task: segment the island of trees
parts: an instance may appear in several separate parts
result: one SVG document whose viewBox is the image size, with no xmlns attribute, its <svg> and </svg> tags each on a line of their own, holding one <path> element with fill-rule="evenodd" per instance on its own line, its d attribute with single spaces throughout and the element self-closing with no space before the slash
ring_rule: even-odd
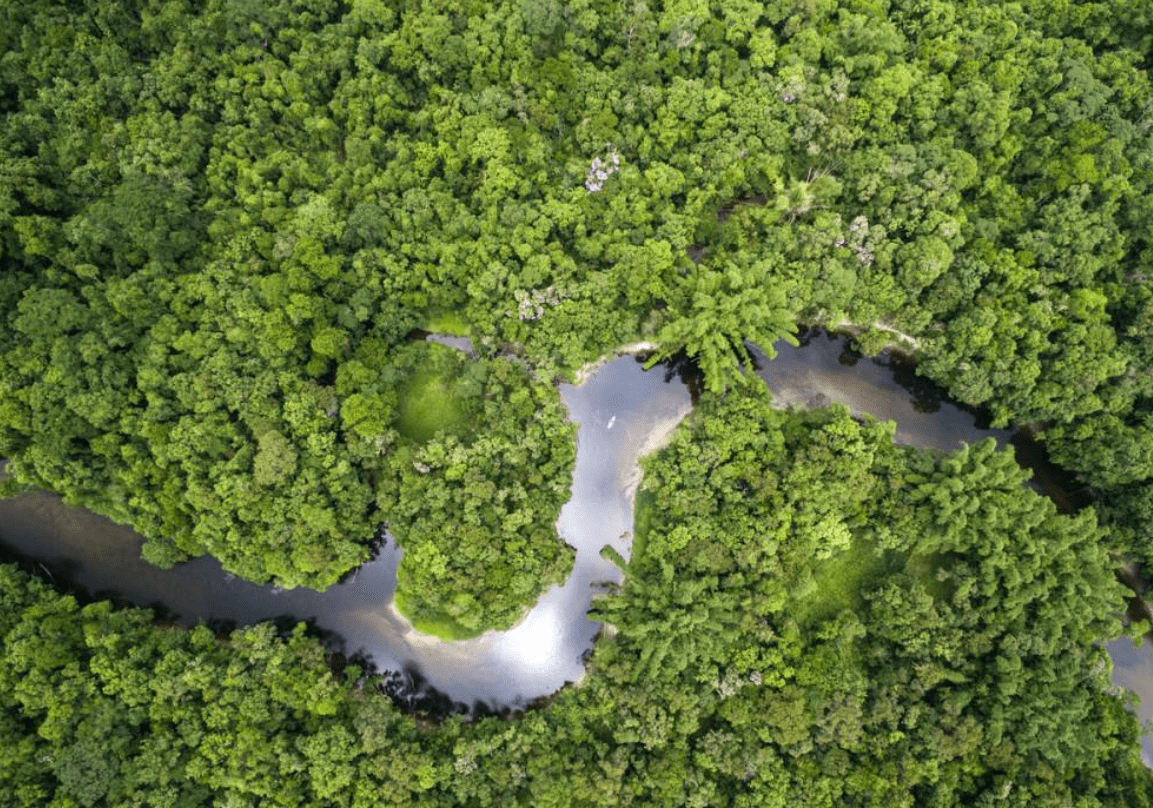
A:
<svg viewBox="0 0 1153 808">
<path fill-rule="evenodd" d="M 7 459 L 4 493 L 41 487 L 140 531 L 148 560 L 165 566 L 208 552 L 245 579 L 324 589 L 365 560 L 383 523 L 405 549 L 396 604 L 423 631 L 456 638 L 511 625 L 572 563 L 553 526 L 568 492 L 575 445 L 555 384 L 618 345 L 643 338 L 698 362 L 707 382 L 698 409 L 666 450 L 646 464 L 635 543 L 623 587 L 595 604 L 617 633 L 599 640 L 586 681 L 513 720 L 412 717 L 393 707 L 373 673 L 332 658 L 307 633 L 255 625 L 226 637 L 153 625 L 147 612 L 78 601 L 6 566 L 0 591 L 0 797 L 19 806 L 382 805 L 1149 805 L 1153 792 L 1135 746 L 1139 727 L 1110 688 L 1101 640 L 1118 634 L 1122 595 L 1109 570 L 1117 562 L 1153 563 L 1153 193 L 1153 6 L 1123 2 L 927 0 L 514 0 L 507 2 L 32 0 L 0 7 L 0 456 Z M 894 447 L 885 425 L 856 423 L 841 409 L 782 414 L 739 371 L 746 338 L 768 344 L 800 323 L 863 323 L 862 350 L 879 351 L 897 329 L 916 338 L 919 371 L 1001 423 L 1033 424 L 1053 455 L 1096 494 L 1095 507 L 1069 517 L 1027 491 L 1010 456 L 985 443 L 948 456 Z M 477 357 L 408 338 L 416 328 L 471 335 Z"/>
</svg>

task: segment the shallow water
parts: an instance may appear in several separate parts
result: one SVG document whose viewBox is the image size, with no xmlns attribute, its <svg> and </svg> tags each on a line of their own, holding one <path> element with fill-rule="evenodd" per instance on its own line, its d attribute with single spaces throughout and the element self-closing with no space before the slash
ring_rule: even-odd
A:
<svg viewBox="0 0 1153 808">
<path fill-rule="evenodd" d="M 1129 690 L 1140 697 L 1140 702 L 1134 710 L 1142 724 L 1153 722 L 1153 648 L 1147 639 L 1136 646 L 1130 638 L 1122 637 L 1107 644 L 1106 648 L 1112 660 L 1113 668 L 1112 682 L 1115 686 Z M 1142 756 L 1146 766 L 1153 768 L 1153 738 L 1148 734 L 1142 739 Z"/>
<path fill-rule="evenodd" d="M 754 345 L 752 352 L 758 366 L 758 374 L 770 388 L 777 404 L 807 407 L 837 402 L 847 405 L 855 416 L 870 414 L 880 420 L 894 420 L 897 425 L 895 442 L 950 451 L 991 436 L 1003 444 L 1012 441 L 1013 431 L 983 429 L 976 414 L 949 402 L 938 387 L 916 376 L 911 368 L 887 357 L 864 358 L 849 350 L 845 338 L 816 331 L 803 334 L 801 347 L 794 347 L 782 341 L 775 345 L 777 357 L 770 361 Z"/>
</svg>

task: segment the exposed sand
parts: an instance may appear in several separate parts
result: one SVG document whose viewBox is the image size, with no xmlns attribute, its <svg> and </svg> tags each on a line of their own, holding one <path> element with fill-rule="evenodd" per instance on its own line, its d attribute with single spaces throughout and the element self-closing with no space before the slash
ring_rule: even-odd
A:
<svg viewBox="0 0 1153 808">
<path fill-rule="evenodd" d="M 838 324 L 831 324 L 828 326 L 829 330 L 834 331 L 841 329 L 847 329 L 864 331 L 872 328 L 892 334 L 907 344 L 907 346 L 897 346 L 900 347 L 907 347 L 912 350 L 919 350 L 920 346 L 920 342 L 917 338 L 903 332 L 891 326 L 878 322 L 876 322 L 868 326 L 857 324 L 847 320 L 843 320 Z"/>
<path fill-rule="evenodd" d="M 622 479 L 622 485 L 627 499 L 631 505 L 634 501 L 635 495 L 643 475 L 640 463 L 640 459 L 657 451 L 667 445 L 673 433 L 692 410 L 691 404 L 679 412 L 651 425 L 651 427 L 640 439 L 632 464 L 626 469 Z"/>
<path fill-rule="evenodd" d="M 573 384 L 579 386 L 598 368 L 607 362 L 619 356 L 658 350 L 659 345 L 651 342 L 641 341 L 621 346 L 598 359 L 585 365 L 576 372 Z"/>
</svg>

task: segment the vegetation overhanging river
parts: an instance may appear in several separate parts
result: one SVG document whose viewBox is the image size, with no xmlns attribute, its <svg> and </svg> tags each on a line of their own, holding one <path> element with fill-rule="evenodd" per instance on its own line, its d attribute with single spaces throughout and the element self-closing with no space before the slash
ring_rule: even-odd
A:
<svg viewBox="0 0 1153 808">
<path fill-rule="evenodd" d="M 153 607 L 159 616 L 188 626 L 204 620 L 220 628 L 266 620 L 308 621 L 336 651 L 369 658 L 378 670 L 397 672 L 395 691 L 414 706 L 441 711 L 455 709 L 487 710 L 522 707 L 579 678 L 600 625 L 584 615 L 603 583 L 620 580 L 620 571 L 599 554 L 607 543 L 627 557 L 640 457 L 656 449 L 691 409 L 692 373 L 666 364 L 645 372 L 639 359 L 624 355 L 601 364 L 578 386 L 562 385 L 561 394 L 572 420 L 579 424 L 577 457 L 571 497 L 558 518 L 558 533 L 578 550 L 573 573 L 564 586 L 553 587 L 513 630 L 449 643 L 419 635 L 391 606 L 400 551 L 387 541 L 372 560 L 326 593 L 256 586 L 225 574 L 216 560 L 205 556 L 165 572 L 139 560 L 140 539 L 132 531 L 81 509 L 67 507 L 54 495 L 33 492 L 0 503 L 0 548 L 67 590 Z M 845 339 L 810 330 L 797 348 L 779 343 L 777 358 L 769 362 L 754 348 L 760 374 L 780 405 L 815 406 L 837 401 L 862 414 L 897 422 L 897 442 L 947 450 L 991 436 L 1015 446 L 1019 461 L 1035 470 L 1034 482 L 1067 510 L 1071 505 L 1038 446 L 1023 433 L 981 428 L 975 415 L 948 402 L 939 388 L 915 376 L 911 367 L 885 358 L 862 358 L 847 349 Z M 1153 650 L 1124 638 L 1109 644 L 1116 684 L 1142 695 L 1141 720 L 1153 720 Z M 1153 753 L 1153 741 L 1145 740 L 1147 763 Z"/>
</svg>

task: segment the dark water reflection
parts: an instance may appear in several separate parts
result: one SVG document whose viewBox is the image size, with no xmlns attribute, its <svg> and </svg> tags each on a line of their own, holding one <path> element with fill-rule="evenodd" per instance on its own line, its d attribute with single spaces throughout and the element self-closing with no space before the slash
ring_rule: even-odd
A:
<svg viewBox="0 0 1153 808">
<path fill-rule="evenodd" d="M 914 365 L 887 355 L 865 358 L 851 350 L 846 339 L 816 330 L 805 332 L 797 349 L 782 341 L 774 346 L 779 355 L 769 362 L 760 351 L 753 352 L 759 366 L 758 373 L 773 392 L 778 403 L 810 406 L 836 401 L 846 404 L 855 415 L 871 414 L 879 420 L 893 420 L 897 425 L 895 440 L 900 443 L 949 451 L 993 436 L 1000 445 L 1012 444 L 1018 464 L 1033 471 L 1032 487 L 1050 497 L 1062 512 L 1070 513 L 1091 503 L 1092 492 L 1068 473 L 1050 463 L 1045 447 L 1036 441 L 1027 429 L 991 429 L 986 413 L 952 403 L 938 386 L 916 375 Z M 1153 722 L 1153 646 L 1147 641 L 1137 646 L 1127 637 L 1105 644 L 1114 664 L 1113 684 L 1136 693 L 1141 702 L 1136 711 L 1142 722 Z M 1153 736 L 1147 735 L 1141 744 L 1146 765 L 1153 765 Z"/>
<path fill-rule="evenodd" d="M 798 348 L 781 341 L 774 346 L 779 355 L 770 362 L 757 347 L 749 345 L 760 376 L 772 390 L 775 400 L 783 405 L 811 407 L 835 401 L 847 405 L 855 416 L 871 415 L 880 420 L 892 420 L 897 424 L 896 443 L 951 451 L 993 436 L 1000 445 L 1013 445 L 1018 463 L 1033 472 L 1033 486 L 1051 497 L 1067 513 L 1090 503 L 1090 493 L 1069 474 L 1050 463 L 1046 449 L 1025 429 L 992 429 L 988 413 L 951 402 L 940 387 L 917 374 L 913 364 L 887 354 L 867 358 L 852 350 L 847 339 L 815 328 L 801 333 Z"/>
<path fill-rule="evenodd" d="M 393 671 L 388 692 L 405 705 L 434 714 L 470 709 L 479 712 L 521 708 L 582 676 L 584 659 L 600 626 L 584 616 L 600 584 L 619 580 L 620 572 L 598 554 L 606 543 L 628 556 L 638 457 L 653 451 L 689 410 L 699 391 L 699 378 L 692 363 L 682 358 L 645 372 L 639 359 L 624 356 L 603 364 L 580 386 L 562 385 L 561 394 L 573 421 L 580 425 L 572 497 L 557 522 L 560 535 L 578 550 L 573 575 L 564 586 L 552 587 L 514 630 L 450 644 L 419 635 L 391 607 L 399 552 L 391 542 L 384 543 L 373 560 L 326 593 L 258 587 L 225 574 L 217 561 L 205 557 L 164 572 L 139 560 L 140 540 L 133 532 L 80 509 L 66 507 L 52 494 L 34 493 L 0 502 L 0 546 L 20 555 L 29 569 L 47 574 L 61 589 L 158 608 L 158 614 L 187 626 L 204 620 L 220 627 L 269 620 L 307 620 L 332 648 L 345 656 L 370 659 L 380 671 Z M 854 414 L 895 421 L 897 442 L 949 451 L 991 436 L 1015 447 L 1018 461 L 1034 470 L 1034 486 L 1046 491 L 1066 512 L 1086 503 L 1088 492 L 1065 493 L 1076 486 L 1047 460 L 1043 449 L 1025 431 L 991 430 L 978 412 L 951 404 L 939 388 L 916 375 L 913 367 L 890 357 L 863 357 L 851 350 L 845 339 L 810 330 L 801 335 L 801 348 L 779 342 L 772 362 L 750 345 L 757 370 L 782 405 L 816 406 L 835 401 L 846 404 Z M 1124 638 L 1107 646 L 1115 661 L 1115 682 L 1145 695 L 1142 718 L 1153 718 L 1153 659 L 1147 643 L 1138 650 Z"/>
<path fill-rule="evenodd" d="M 561 393 L 571 419 L 579 424 L 578 449 L 571 500 L 563 508 L 557 525 L 561 537 L 578 550 L 571 579 L 545 593 L 532 611 L 512 630 L 458 642 L 442 642 L 418 633 L 391 607 L 400 552 L 390 540 L 379 549 L 374 559 L 325 593 L 257 586 L 226 574 L 216 560 L 205 556 L 165 572 L 139 559 L 140 538 L 132 531 L 81 509 L 66 507 L 54 494 L 32 493 L 0 502 L 0 545 L 23 558 L 28 570 L 44 574 L 64 591 L 156 608 L 160 616 L 187 626 L 204 621 L 220 629 L 268 620 L 309 622 L 341 655 L 370 658 L 378 670 L 394 672 L 389 690 L 401 703 L 434 713 L 469 710 L 483 712 L 523 706 L 583 676 L 584 659 L 600 626 L 584 616 L 602 583 L 620 581 L 620 571 L 598 554 L 606 543 L 627 556 L 631 539 L 633 494 L 638 481 L 637 460 L 656 446 L 692 408 L 687 386 L 661 366 L 645 373 L 638 358 L 622 357 L 601 365 L 581 386 L 562 385 Z"/>
</svg>

